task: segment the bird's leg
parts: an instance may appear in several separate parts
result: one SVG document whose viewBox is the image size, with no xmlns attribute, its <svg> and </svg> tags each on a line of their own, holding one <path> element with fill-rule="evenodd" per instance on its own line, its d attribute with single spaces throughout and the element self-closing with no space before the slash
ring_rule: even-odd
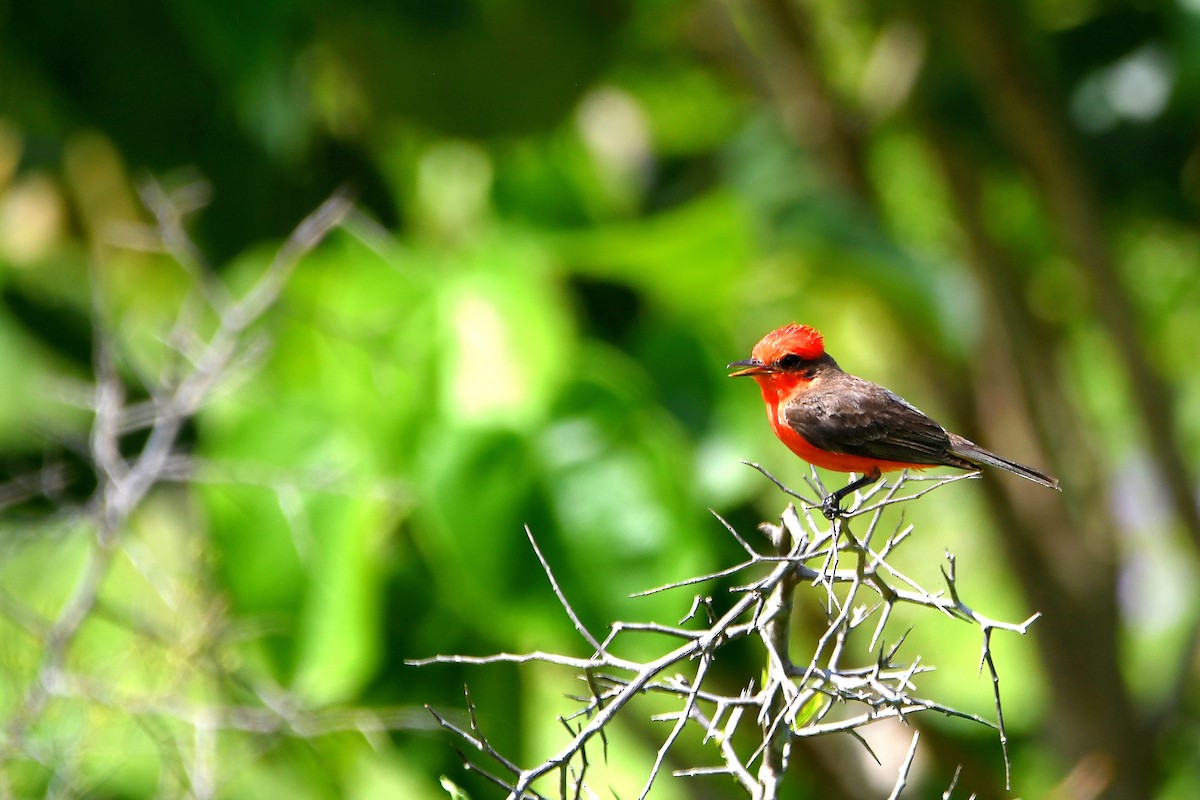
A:
<svg viewBox="0 0 1200 800">
<path fill-rule="evenodd" d="M 872 484 L 880 479 L 881 471 L 876 467 L 850 483 L 846 486 L 829 494 L 822 502 L 822 513 L 827 519 L 832 520 L 842 514 L 841 501 L 845 496 L 861 488 Z"/>
</svg>

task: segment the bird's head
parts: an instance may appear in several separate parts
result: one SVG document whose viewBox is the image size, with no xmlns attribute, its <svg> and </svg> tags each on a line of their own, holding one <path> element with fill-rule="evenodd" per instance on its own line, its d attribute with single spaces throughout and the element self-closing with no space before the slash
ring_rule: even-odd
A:
<svg viewBox="0 0 1200 800">
<path fill-rule="evenodd" d="M 758 383 L 769 408 L 791 396 L 798 387 L 813 379 L 817 365 L 831 360 L 825 354 L 822 334 L 812 327 L 791 323 L 768 333 L 752 349 L 751 358 L 729 364 L 727 368 L 736 369 L 729 377 L 751 376 Z"/>
<path fill-rule="evenodd" d="M 766 334 L 752 349 L 751 358 L 729 364 L 728 368 L 740 368 L 729 377 L 754 376 L 767 376 L 799 372 L 823 356 L 825 352 L 822 335 L 812 327 L 791 323 Z"/>
</svg>

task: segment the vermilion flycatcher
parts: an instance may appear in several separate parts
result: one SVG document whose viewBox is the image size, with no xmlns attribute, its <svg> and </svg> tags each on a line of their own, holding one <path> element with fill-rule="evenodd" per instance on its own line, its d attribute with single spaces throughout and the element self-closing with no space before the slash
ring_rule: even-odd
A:
<svg viewBox="0 0 1200 800">
<path fill-rule="evenodd" d="M 1058 489 L 1058 481 L 1045 473 L 1001 457 L 946 429 L 888 389 L 844 372 L 824 349 L 823 336 L 814 328 L 793 323 L 768 333 L 754 346 L 751 358 L 727 365 L 737 369 L 730 377 L 753 376 L 761 390 L 770 424 L 778 438 L 798 456 L 816 466 L 835 471 L 860 473 L 861 477 L 823 499 L 822 511 L 830 520 L 840 513 L 840 501 L 848 494 L 879 479 L 882 472 L 943 466 L 974 470 L 985 465 L 1003 469 L 1047 487 Z"/>
</svg>

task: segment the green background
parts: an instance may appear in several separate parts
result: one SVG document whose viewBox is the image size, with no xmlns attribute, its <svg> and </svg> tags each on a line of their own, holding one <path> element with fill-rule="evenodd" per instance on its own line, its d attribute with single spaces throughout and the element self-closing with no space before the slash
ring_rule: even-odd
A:
<svg viewBox="0 0 1200 800">
<path fill-rule="evenodd" d="M 1001 474 L 943 489 L 907 509 L 918 532 L 898 558 L 906 572 L 935 587 L 944 550 L 956 553 L 963 598 L 987 615 L 1015 620 L 1043 612 L 1029 637 L 996 636 L 1015 775 L 1007 793 L 995 733 L 960 721 L 919 718 L 923 747 L 908 795 L 937 797 L 964 764 L 955 797 L 1192 798 L 1200 791 L 1197 605 L 1200 291 L 1200 5 L 1194 2 L 950 2 L 525 0 L 6 2 L 0 2 L 0 703 L 2 797 L 441 797 L 444 774 L 478 798 L 497 793 L 461 765 L 423 705 L 461 713 L 466 682 L 495 745 L 526 766 L 561 747 L 572 677 L 551 667 L 409 667 L 404 661 L 436 654 L 540 650 L 589 655 L 546 583 L 522 530 L 530 525 L 582 619 L 595 632 L 617 619 L 677 621 L 691 604 L 688 591 L 630 600 L 630 593 L 732 564 L 742 553 L 707 510 L 717 510 L 747 536 L 786 501 L 741 458 L 799 485 L 807 470 L 770 436 L 755 387 L 724 376 L 764 332 L 793 319 L 819 327 L 842 367 L 891 387 L 964 436 L 1060 476 L 1061 496 Z M 72 640 L 44 707 L 24 705 L 48 649 L 47 630 L 80 584 L 97 535 L 91 510 L 105 478 L 88 449 L 97 344 L 108 342 L 131 405 L 146 400 L 183 366 L 171 330 L 212 335 L 212 311 L 180 317 L 200 273 L 218 277 L 238 296 L 256 281 L 292 228 L 339 185 L 356 197 L 357 212 L 298 265 L 278 302 L 249 330 L 238 359 L 180 434 L 178 471 L 156 486 L 124 524 L 94 607 Z M 929 697 L 991 718 L 991 683 L 977 673 L 978 633 L 959 623 L 915 615 L 905 651 L 939 667 L 919 685 Z M 799 747 L 786 792 L 796 798 L 886 797 L 898 756 L 874 768 L 850 738 Z M 668 728 L 641 713 L 620 721 L 599 789 L 634 797 Z M 151 181 L 181 209 L 199 259 L 191 272 L 160 250 L 144 199 Z M 735 797 L 730 780 L 660 781 L 654 797 Z M 717 677 L 733 692 L 761 672 L 753 647 L 731 650 Z M 798 600 L 797 654 L 822 630 L 815 597 Z M 685 738 L 671 768 L 714 763 L 714 749 Z M 907 732 L 881 727 L 878 752 L 907 747 Z M 126 458 L 143 447 L 146 431 L 134 425 L 121 439 Z M 199 710 L 229 710 L 215 727 Z M 706 587 L 720 604 L 731 581 Z"/>
</svg>

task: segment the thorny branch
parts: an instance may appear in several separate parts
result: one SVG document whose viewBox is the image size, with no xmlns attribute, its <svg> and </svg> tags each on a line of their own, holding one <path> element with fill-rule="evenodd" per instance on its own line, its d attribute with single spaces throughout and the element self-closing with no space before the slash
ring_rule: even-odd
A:
<svg viewBox="0 0 1200 800">
<path fill-rule="evenodd" d="M 261 705 L 185 699 L 182 695 L 141 696 L 118 690 L 113 683 L 73 670 L 70 660 L 72 648 L 90 618 L 115 619 L 102 600 L 102 588 L 128 545 L 124 534 L 130 520 L 157 484 L 202 478 L 224 479 L 221 465 L 208 465 L 180 451 L 180 432 L 254 346 L 249 330 L 276 304 L 298 262 L 352 214 L 352 202 L 344 192 L 336 192 L 299 224 L 258 279 L 241 298 L 234 296 L 207 267 L 182 225 L 187 203 L 152 182 L 143 188 L 143 199 L 157 223 L 135 239 L 151 249 L 165 253 L 188 271 L 194 292 L 183 301 L 167 344 L 174 349 L 175 360 L 155 376 L 142 376 L 149 399 L 131 403 L 126 396 L 100 269 L 93 274 L 94 387 L 74 399 L 93 414 L 85 456 L 95 473 L 97 486 L 81 518 L 90 534 L 86 559 L 64 603 L 54 616 L 44 617 L 13 594 L 0 590 L 0 612 L 40 642 L 40 655 L 31 676 L 6 709 L 6 720 L 0 723 L 0 798 L 13 796 L 7 768 L 14 761 L 32 759 L 54 770 L 55 757 L 36 728 L 52 699 L 70 699 L 115 710 L 134 720 L 173 720 L 191 727 L 195 756 L 178 770 L 192 797 L 213 797 L 218 787 L 215 759 L 216 731 L 313 736 L 337 730 L 354 730 L 371 737 L 388 730 L 418 727 L 411 709 L 309 709 L 282 690 L 242 685 Z M 67 480 L 66 467 L 51 463 L 37 478 L 17 479 L 0 486 L 0 509 L 41 494 L 52 496 Z M 144 444 L 131 454 L 124 451 L 122 437 L 133 431 L 145 431 Z M 114 620 L 136 634 L 158 642 L 158 634 L 129 620 Z M 212 324 L 200 324 L 206 313 Z"/>
<path fill-rule="evenodd" d="M 965 604 L 959 596 L 953 555 L 947 554 L 944 592 L 928 591 L 894 567 L 888 560 L 914 529 L 902 521 L 885 534 L 881 512 L 973 475 L 936 478 L 905 474 L 858 493 L 846 514 L 830 523 L 820 515 L 818 498 L 826 492 L 814 472 L 808 486 L 814 497 L 792 491 L 756 464 L 750 464 L 800 504 L 787 506 L 778 523 L 759 526 L 771 546 L 759 551 L 720 516 L 716 517 L 747 554 L 743 561 L 726 569 L 647 590 L 641 596 L 746 574 L 748 583 L 733 588 L 734 600 L 722 614 L 714 597 L 696 595 L 682 624 L 616 622 L 601 643 L 583 627 L 530 531 L 526 530 L 556 597 L 593 653 L 588 658 L 541 652 L 483 656 L 445 655 L 409 662 L 417 666 L 435 664 L 545 663 L 577 671 L 591 691 L 569 719 L 581 719 L 559 751 L 534 766 L 522 767 L 497 751 L 481 728 L 468 694 L 469 727 L 461 727 L 431 708 L 435 720 L 493 766 L 487 768 L 463 755 L 464 765 L 505 790 L 514 799 L 545 797 L 545 778 L 556 774 L 559 797 L 579 799 L 594 792 L 582 779 L 588 767 L 587 748 L 639 694 L 653 693 L 676 698 L 679 710 L 652 719 L 671 722 L 638 798 L 646 798 L 687 725 L 702 733 L 704 745 L 714 745 L 717 764 L 673 771 L 676 778 L 727 774 L 754 800 L 776 799 L 786 774 L 793 742 L 805 738 L 846 732 L 867 747 L 858 730 L 876 721 L 931 711 L 997 728 L 1008 780 L 1009 761 L 997 670 L 989 647 L 994 629 L 1025 633 L 1038 615 L 1016 624 L 989 619 Z M 907 631 L 885 644 L 885 631 L 898 604 L 920 607 L 978 626 L 982 634 L 981 670 L 985 663 L 993 682 L 996 722 L 954 709 L 920 695 L 914 679 L 932 668 L 919 655 L 903 662 L 900 655 Z M 751 636 L 762 642 L 763 674 L 732 695 L 707 685 L 709 670 L 727 644 Z M 829 622 L 807 663 L 794 664 L 790 651 L 793 597 L 806 590 L 816 592 Z M 619 640 L 632 633 L 656 635 L 679 643 L 649 662 L 624 658 L 616 653 Z M 900 797 L 919 747 L 915 732 L 890 796 Z M 864 651 L 860 628 L 871 631 L 865 643 L 868 660 L 853 655 Z"/>
</svg>

